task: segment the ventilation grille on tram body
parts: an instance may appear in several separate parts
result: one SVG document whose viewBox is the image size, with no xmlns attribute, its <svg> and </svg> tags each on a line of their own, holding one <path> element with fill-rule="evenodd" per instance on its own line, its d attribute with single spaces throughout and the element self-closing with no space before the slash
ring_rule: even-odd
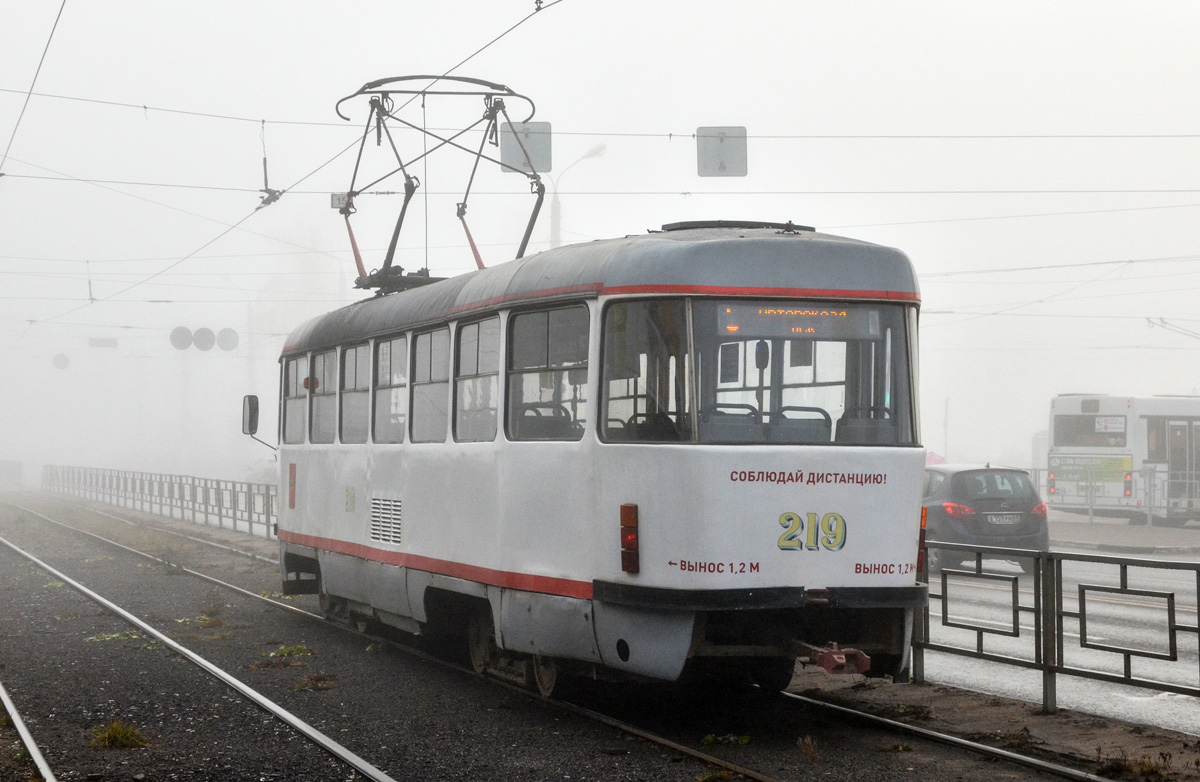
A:
<svg viewBox="0 0 1200 782">
<path fill-rule="evenodd" d="M 375 541 L 393 544 L 401 544 L 402 522 L 402 502 L 398 500 L 373 497 L 370 502 L 370 538 Z"/>
</svg>

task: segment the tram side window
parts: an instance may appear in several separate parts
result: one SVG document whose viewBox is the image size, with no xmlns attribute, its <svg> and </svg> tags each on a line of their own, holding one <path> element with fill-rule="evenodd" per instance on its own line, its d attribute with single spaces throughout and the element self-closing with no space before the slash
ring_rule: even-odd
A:
<svg viewBox="0 0 1200 782">
<path fill-rule="evenodd" d="M 309 442 L 314 443 L 333 443 L 335 438 L 337 415 L 337 368 L 336 351 L 331 350 L 314 354 L 312 358 L 312 373 L 309 379 L 309 385 L 311 409 Z"/>
<path fill-rule="evenodd" d="M 369 411 L 370 365 L 370 346 L 365 344 L 342 349 L 341 403 L 341 443 L 365 443 L 367 438 Z"/>
<path fill-rule="evenodd" d="M 308 360 L 306 356 L 286 360 L 284 371 L 283 386 L 284 419 L 283 424 L 283 442 L 287 444 L 304 443 L 306 423 L 306 390 L 308 383 Z"/>
<path fill-rule="evenodd" d="M 665 442 L 687 441 L 691 439 L 691 396 L 686 301 L 679 299 L 622 302 L 609 305 L 604 316 L 603 432 L 605 440 Z M 739 360 L 736 353 L 725 352 L 720 359 L 726 377 L 736 374 Z"/>
<path fill-rule="evenodd" d="M 449 328 L 443 328 L 436 331 L 414 335 L 411 436 L 412 442 L 445 442 L 448 419 L 449 393 Z"/>
<path fill-rule="evenodd" d="M 497 430 L 497 408 L 499 392 L 499 368 L 500 336 L 499 319 L 495 317 L 463 326 L 458 331 L 456 373 L 456 400 L 454 429 L 456 441 L 494 441 Z"/>
<path fill-rule="evenodd" d="M 373 428 L 373 438 L 376 443 L 402 443 L 408 406 L 407 371 L 407 337 L 401 336 L 390 339 L 379 339 L 376 349 L 375 395 Z"/>
<path fill-rule="evenodd" d="M 578 440 L 582 438 L 585 425 L 589 314 L 585 306 L 575 306 L 514 315 L 509 324 L 507 436 L 512 440 Z"/>
</svg>

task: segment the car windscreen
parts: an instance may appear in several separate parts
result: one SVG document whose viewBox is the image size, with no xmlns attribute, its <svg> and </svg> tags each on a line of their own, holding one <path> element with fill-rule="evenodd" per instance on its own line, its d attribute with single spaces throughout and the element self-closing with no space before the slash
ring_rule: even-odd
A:
<svg viewBox="0 0 1200 782">
<path fill-rule="evenodd" d="M 980 470 L 958 473 L 953 476 L 951 485 L 953 497 L 961 501 L 996 500 L 1010 500 L 1033 501 L 1036 496 L 1036 492 L 1028 475 L 1024 472 L 997 470 Z"/>
</svg>

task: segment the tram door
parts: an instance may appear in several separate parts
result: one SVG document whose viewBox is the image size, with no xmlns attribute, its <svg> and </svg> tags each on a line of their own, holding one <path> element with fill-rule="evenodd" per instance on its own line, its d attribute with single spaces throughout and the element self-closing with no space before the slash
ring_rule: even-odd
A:
<svg viewBox="0 0 1200 782">
<path fill-rule="evenodd" d="M 1169 421 L 1168 426 L 1168 498 L 1173 499 L 1200 500 L 1200 484 L 1197 473 L 1200 468 L 1200 421 Z"/>
</svg>

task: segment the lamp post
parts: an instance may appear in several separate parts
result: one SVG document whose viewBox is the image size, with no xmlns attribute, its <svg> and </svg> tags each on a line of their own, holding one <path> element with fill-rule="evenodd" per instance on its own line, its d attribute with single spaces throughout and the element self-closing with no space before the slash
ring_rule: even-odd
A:
<svg viewBox="0 0 1200 782">
<path fill-rule="evenodd" d="M 590 149 L 560 172 L 557 176 L 550 177 L 552 189 L 550 224 L 550 247 L 555 248 L 561 246 L 561 206 L 557 189 L 557 182 L 564 174 L 581 161 L 601 156 L 606 152 L 606 144 L 600 143 Z"/>
</svg>

